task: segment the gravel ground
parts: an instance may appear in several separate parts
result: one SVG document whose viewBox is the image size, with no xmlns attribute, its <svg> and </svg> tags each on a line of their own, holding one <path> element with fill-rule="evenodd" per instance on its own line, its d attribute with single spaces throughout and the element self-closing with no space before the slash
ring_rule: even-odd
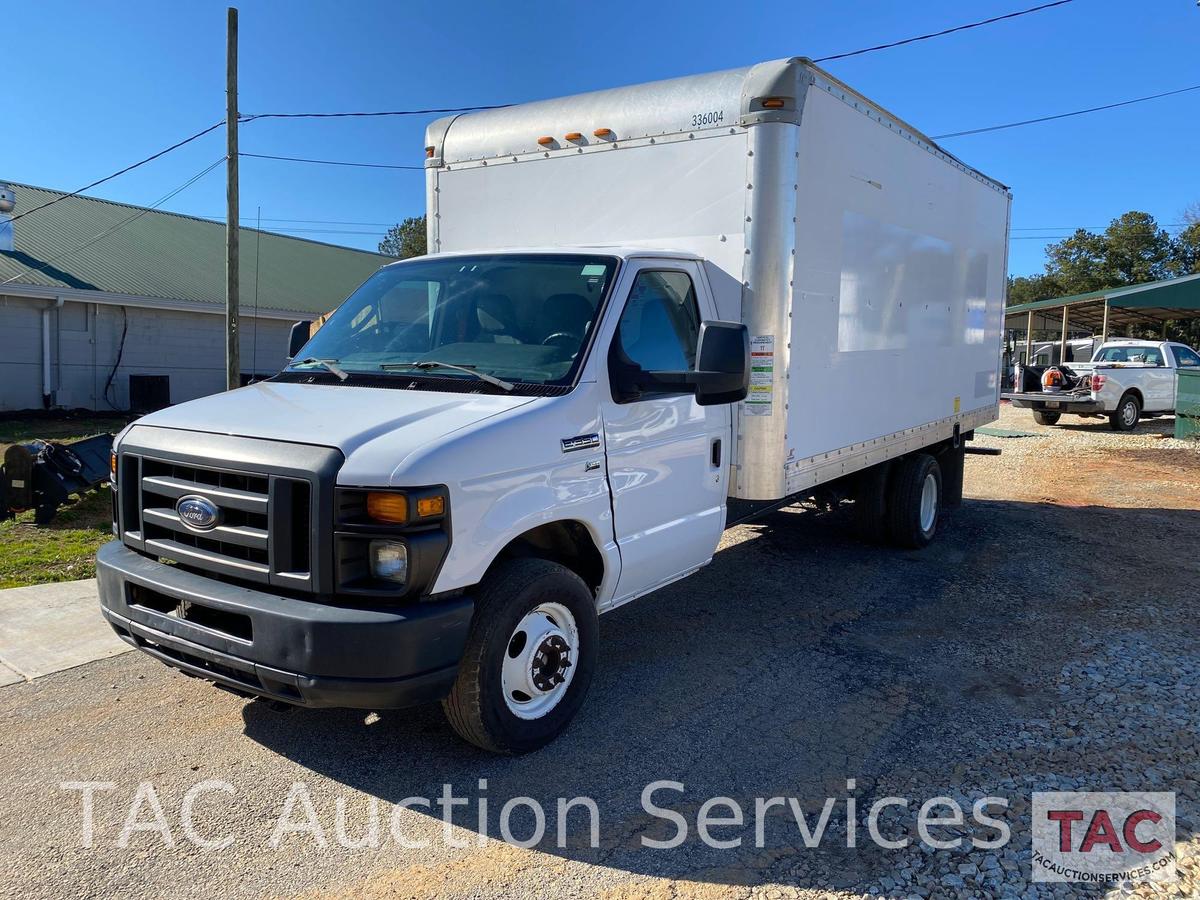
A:
<svg viewBox="0 0 1200 900">
<path fill-rule="evenodd" d="M 968 499 L 926 552 L 870 549 L 850 537 L 847 516 L 786 511 L 728 533 L 712 565 L 696 576 L 602 618 L 602 665 L 580 718 L 556 744 L 528 757 L 500 760 L 458 743 L 435 708 L 382 714 L 277 709 L 224 694 L 134 653 L 0 691 L 0 894 L 25 897 L 520 896 L 566 898 L 1088 896 L 1094 889 L 1029 884 L 1029 798 L 1032 790 L 1127 789 L 1175 791 L 1180 881 L 1157 889 L 1162 895 L 1200 896 L 1200 632 L 1195 613 L 1200 453 L 1139 434 L 1115 435 L 1102 425 L 1042 430 L 1023 412 L 1006 409 L 1000 427 L 1037 432 L 1033 438 L 980 438 L 1005 455 L 968 458 Z M 865 812 L 875 797 L 907 797 L 880 820 L 885 836 L 913 835 L 917 807 L 931 797 L 1003 797 L 1013 841 L 997 850 L 883 850 L 863 839 L 847 848 L 847 797 Z M 808 849 L 784 808 L 766 816 L 762 848 L 754 847 L 754 797 L 795 796 L 812 821 L 827 796 L 837 801 L 821 846 Z M 536 799 L 547 812 L 547 837 L 531 850 L 492 840 L 504 801 L 520 796 Z M 641 838 L 666 839 L 675 829 L 640 805 L 642 787 L 660 778 L 682 782 L 684 790 L 655 795 L 690 821 L 689 837 L 674 849 L 646 849 Z M 719 794 L 739 803 L 746 824 L 715 828 L 716 838 L 743 837 L 742 847 L 716 850 L 699 841 L 694 825 L 701 802 Z M 140 782 L 152 782 L 176 846 L 146 831 L 117 846 Z M 300 782 L 329 843 L 295 833 L 270 846 L 286 798 Z M 184 839 L 180 807 L 187 789 L 209 778 L 226 781 L 234 794 L 205 794 L 195 805 L 194 828 L 206 837 L 233 836 L 232 846 L 205 852 Z M 450 846 L 435 807 L 391 808 L 408 797 L 438 798 L 446 783 L 470 804 L 456 809 L 450 838 L 472 841 L 466 850 Z M 59 787 L 66 781 L 112 781 L 115 789 L 96 795 L 94 847 L 81 846 L 79 795 Z M 599 812 L 599 846 L 590 848 L 585 816 L 572 812 L 560 847 L 555 798 L 593 797 Z M 347 850 L 336 842 L 339 802 L 350 838 L 367 837 L 372 804 L 383 811 L 379 845 Z M 430 841 L 427 849 L 405 850 L 389 834 L 389 816 L 404 839 Z M 528 835 L 533 819 L 517 813 L 512 831 Z"/>
</svg>

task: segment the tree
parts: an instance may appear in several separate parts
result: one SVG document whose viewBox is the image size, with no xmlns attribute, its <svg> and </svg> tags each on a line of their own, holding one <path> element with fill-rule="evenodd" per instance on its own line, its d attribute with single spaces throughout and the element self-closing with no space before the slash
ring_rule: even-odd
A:
<svg viewBox="0 0 1200 900">
<path fill-rule="evenodd" d="M 379 245 L 379 253 L 404 259 L 427 254 L 426 221 L 424 216 L 407 218 L 397 225 L 390 228 Z"/>
<path fill-rule="evenodd" d="M 1009 277 L 1008 305 L 1016 305 L 1061 296 L 1065 293 L 1060 282 L 1053 275 L 1043 274 L 1029 276 Z"/>
<path fill-rule="evenodd" d="M 1200 272 L 1200 206 L 1198 202 L 1184 211 L 1184 219 L 1191 224 L 1173 239 L 1148 212 L 1130 211 L 1112 220 L 1101 235 L 1080 228 L 1068 238 L 1046 246 L 1047 261 L 1044 274 L 1016 277 L 1009 280 L 1009 305 L 1148 282 Z M 1189 343 L 1200 338 L 1200 320 L 1168 321 L 1168 333 Z"/>
</svg>

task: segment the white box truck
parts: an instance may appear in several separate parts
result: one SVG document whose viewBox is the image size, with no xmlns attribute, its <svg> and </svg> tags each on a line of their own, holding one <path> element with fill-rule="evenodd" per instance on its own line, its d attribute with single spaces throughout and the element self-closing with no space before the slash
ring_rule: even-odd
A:
<svg viewBox="0 0 1200 900">
<path fill-rule="evenodd" d="M 429 127 L 426 151 L 429 256 L 389 265 L 368 279 L 311 338 L 303 322 L 287 369 L 265 383 L 153 413 L 120 434 L 113 457 L 115 539 L 97 555 L 103 612 L 122 638 L 170 665 L 239 692 L 305 705 L 387 708 L 441 700 L 454 730 L 481 747 L 514 754 L 543 746 L 565 727 L 584 699 L 597 659 L 597 615 L 695 572 L 710 561 L 725 526 L 737 516 L 814 493 L 851 501 L 866 533 L 912 548 L 932 540 L 941 510 L 961 497 L 963 439 L 996 416 L 1010 193 L 806 60 L 791 60 L 442 119 Z"/>
</svg>

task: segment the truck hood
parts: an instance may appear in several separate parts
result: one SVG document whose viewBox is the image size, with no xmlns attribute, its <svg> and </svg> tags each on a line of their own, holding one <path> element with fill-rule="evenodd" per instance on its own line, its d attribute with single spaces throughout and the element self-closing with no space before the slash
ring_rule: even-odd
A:
<svg viewBox="0 0 1200 900">
<path fill-rule="evenodd" d="M 269 382 L 194 400 L 144 416 L 137 424 L 166 428 L 337 447 L 346 457 L 382 435 L 404 436 L 400 443 L 408 451 L 431 444 L 457 430 L 530 403 L 535 398 L 477 394 L 462 394 L 413 390 Z"/>
</svg>

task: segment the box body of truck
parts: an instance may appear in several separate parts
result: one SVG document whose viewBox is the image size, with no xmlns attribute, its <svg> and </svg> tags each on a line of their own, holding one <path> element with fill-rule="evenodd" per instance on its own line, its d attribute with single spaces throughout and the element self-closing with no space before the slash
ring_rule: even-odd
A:
<svg viewBox="0 0 1200 900">
<path fill-rule="evenodd" d="M 775 500 L 980 426 L 997 417 L 1010 195 L 1006 187 L 961 163 L 931 140 L 805 60 L 791 58 L 738 69 L 445 118 L 427 131 L 428 240 L 431 253 L 548 246 L 640 246 L 689 252 L 702 257 L 721 318 L 747 324 L 753 363 L 749 397 L 737 407 L 728 495 L 747 500 Z"/>
</svg>

